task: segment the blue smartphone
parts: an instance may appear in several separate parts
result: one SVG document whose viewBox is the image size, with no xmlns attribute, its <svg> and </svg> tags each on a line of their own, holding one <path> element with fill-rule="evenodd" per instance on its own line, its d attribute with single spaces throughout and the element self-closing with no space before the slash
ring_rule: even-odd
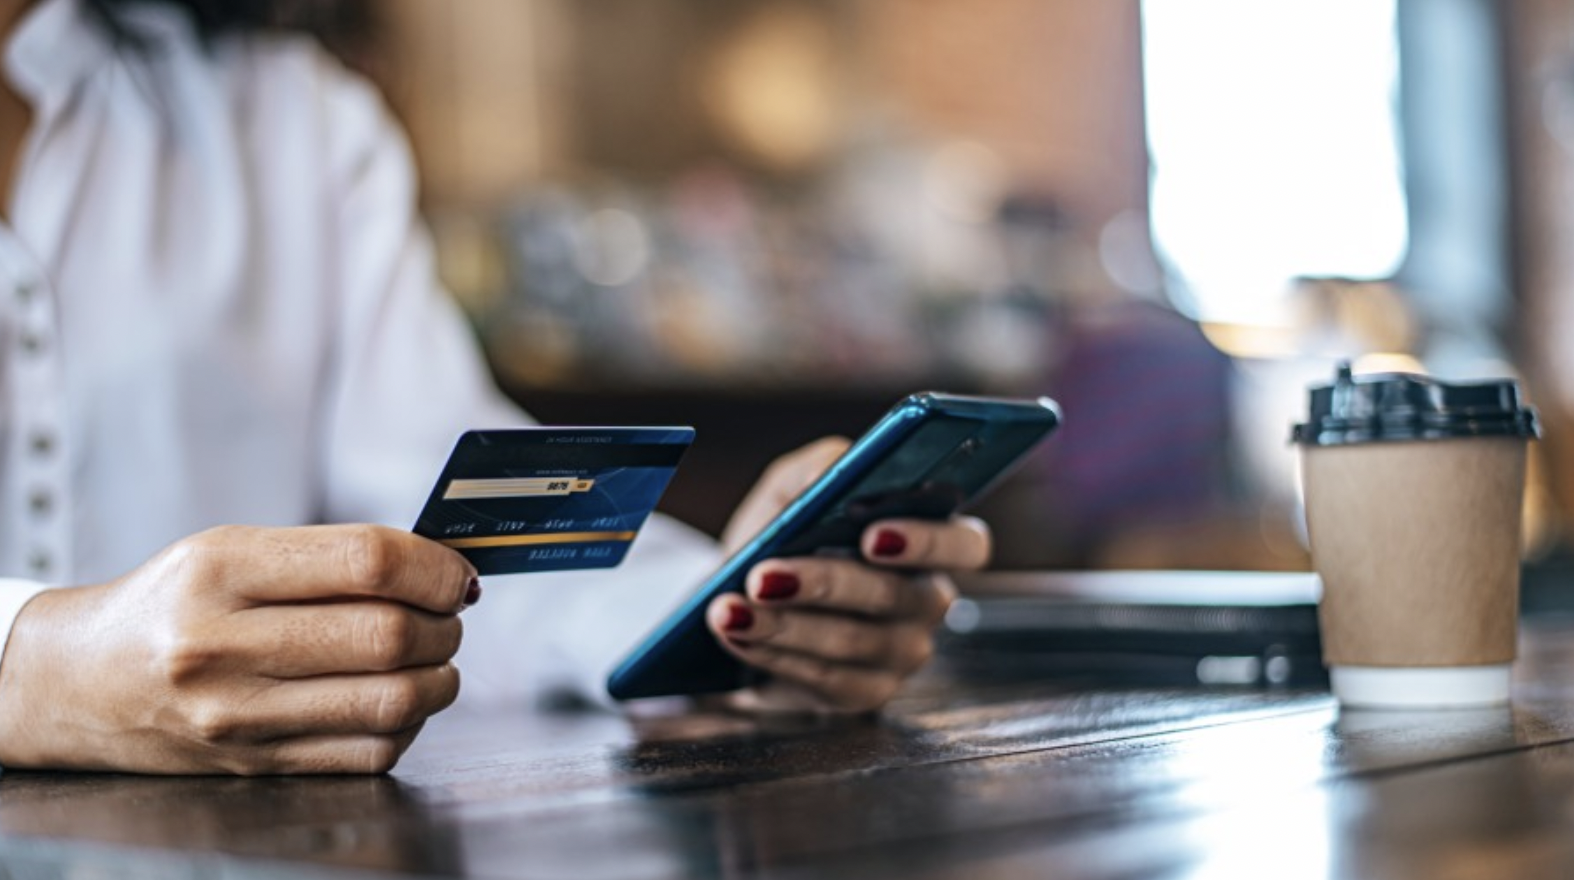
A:
<svg viewBox="0 0 1574 880">
<path fill-rule="evenodd" d="M 728 654 L 705 625 L 705 609 L 718 594 L 743 591 L 746 574 L 756 563 L 769 558 L 821 555 L 855 556 L 863 530 L 874 521 L 891 517 L 945 519 L 982 495 L 1061 422 L 1058 407 L 1052 400 L 973 397 L 930 392 L 913 395 L 899 402 L 820 477 L 743 548 L 731 557 L 685 602 L 620 663 L 606 682 L 609 694 L 617 700 L 736 690 L 762 681 L 764 676 Z"/>
</svg>

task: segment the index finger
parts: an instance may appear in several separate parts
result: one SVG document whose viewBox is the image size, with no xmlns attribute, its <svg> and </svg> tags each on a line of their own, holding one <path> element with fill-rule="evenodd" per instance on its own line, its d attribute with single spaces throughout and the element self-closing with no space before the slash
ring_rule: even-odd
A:
<svg viewBox="0 0 1574 880">
<path fill-rule="evenodd" d="M 467 560 L 451 549 L 408 532 L 372 525 L 342 525 L 271 529 L 231 527 L 210 530 L 188 540 L 181 561 L 201 567 L 197 573 L 219 581 L 239 597 L 259 603 L 282 603 L 372 597 L 395 601 L 438 613 L 454 613 L 461 609 L 476 572 Z"/>
<path fill-rule="evenodd" d="M 842 455 L 851 444 L 843 437 L 826 437 L 774 460 L 737 508 L 723 534 L 723 547 L 730 551 L 742 546 L 790 503 Z"/>
<path fill-rule="evenodd" d="M 951 591 L 947 579 L 941 576 L 882 570 L 854 560 L 813 557 L 768 560 L 751 570 L 746 580 L 746 592 L 752 601 L 763 604 L 812 608 L 830 612 L 849 612 L 883 619 L 912 618 L 937 621 L 951 602 Z"/>
<path fill-rule="evenodd" d="M 865 558 L 878 564 L 906 568 L 959 571 L 980 569 L 989 563 L 992 553 L 992 537 L 988 525 L 978 518 L 969 516 L 955 516 L 948 520 L 897 519 L 883 520 L 870 525 L 862 536 L 860 547 Z"/>
</svg>

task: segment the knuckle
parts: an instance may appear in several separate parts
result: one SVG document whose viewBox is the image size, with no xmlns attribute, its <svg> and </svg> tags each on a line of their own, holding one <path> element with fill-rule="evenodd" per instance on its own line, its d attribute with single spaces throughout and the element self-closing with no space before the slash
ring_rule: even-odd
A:
<svg viewBox="0 0 1574 880">
<path fill-rule="evenodd" d="M 976 517 L 964 517 L 963 524 L 974 534 L 976 568 L 981 568 L 987 565 L 993 557 L 993 533 L 986 521 Z"/>
<path fill-rule="evenodd" d="M 791 493 L 801 486 L 803 481 L 799 472 L 802 470 L 801 453 L 789 453 L 778 457 L 769 463 L 762 474 L 760 485 L 772 487 L 773 491 L 786 495 Z"/>
<path fill-rule="evenodd" d="M 185 635 L 175 635 L 163 644 L 155 661 L 164 681 L 176 689 L 187 687 L 202 679 L 218 665 L 222 657 L 222 652 L 202 640 Z"/>
<path fill-rule="evenodd" d="M 838 595 L 843 588 L 840 579 L 842 575 L 838 566 L 832 565 L 809 564 L 799 570 L 801 586 L 801 599 L 811 602 L 826 602 Z"/>
<path fill-rule="evenodd" d="M 874 641 L 876 652 L 870 659 L 883 665 L 900 664 L 911 652 L 910 635 L 905 628 L 893 627 L 881 627 Z"/>
<path fill-rule="evenodd" d="M 871 687 L 869 692 L 870 700 L 864 708 L 868 711 L 874 711 L 882 708 L 895 697 L 902 684 L 901 679 L 894 677 L 882 677 Z"/>
<path fill-rule="evenodd" d="M 220 525 L 203 530 L 180 540 L 173 546 L 194 553 L 199 553 L 231 543 L 247 530 L 245 527 L 232 525 Z"/>
<path fill-rule="evenodd" d="M 793 617 L 756 605 L 746 605 L 752 615 L 752 622 L 737 633 L 751 642 L 790 645 L 801 639 L 797 633 L 798 625 Z"/>
<path fill-rule="evenodd" d="M 845 451 L 851 442 L 844 437 L 832 436 L 818 439 L 777 457 L 766 467 L 765 476 L 772 481 L 779 480 L 800 489 Z"/>
<path fill-rule="evenodd" d="M 450 659 L 458 653 L 463 641 L 463 623 L 457 615 L 442 620 L 439 627 L 443 637 L 441 652 L 441 658 L 445 660 Z"/>
<path fill-rule="evenodd" d="M 828 696 L 833 696 L 843 690 L 843 674 L 834 666 L 825 662 L 810 660 L 805 663 L 799 678 L 802 683 L 812 689 Z"/>
<path fill-rule="evenodd" d="M 905 672 L 916 671 L 929 663 L 934 653 L 934 640 L 927 632 L 923 632 L 910 639 L 904 641 L 902 647 L 896 654 L 898 668 Z"/>
<path fill-rule="evenodd" d="M 359 755 L 352 763 L 357 770 L 372 774 L 381 774 L 391 771 L 397 763 L 404 749 L 401 743 L 390 737 L 377 737 L 371 739 L 361 746 Z"/>
<path fill-rule="evenodd" d="M 348 577 L 352 585 L 367 590 L 372 590 L 384 583 L 398 566 L 398 551 L 387 531 L 373 526 L 357 526 L 352 529 L 344 542 L 345 564 Z"/>
<path fill-rule="evenodd" d="M 424 685 L 415 689 L 415 703 L 405 722 L 396 732 L 407 732 L 416 729 L 430 717 L 451 706 L 458 697 L 461 686 L 461 677 L 457 666 L 450 661 L 423 673 Z"/>
<path fill-rule="evenodd" d="M 768 642 L 759 642 L 749 648 L 746 656 L 739 656 L 739 659 L 751 667 L 783 677 L 794 678 L 790 669 L 784 667 L 779 658 L 782 653 Z M 738 656 L 736 649 L 729 649 L 734 651 L 734 655 Z"/>
<path fill-rule="evenodd" d="M 840 621 L 827 615 L 796 614 L 787 617 L 777 639 L 784 647 L 801 652 L 808 656 L 836 660 L 846 660 L 861 652 L 861 645 L 857 639 L 850 636 Z"/>
<path fill-rule="evenodd" d="M 852 441 L 846 437 L 838 435 L 833 435 L 818 439 L 802 449 L 801 454 L 810 459 L 828 462 L 836 457 L 841 455 L 852 445 Z"/>
<path fill-rule="evenodd" d="M 420 693 L 413 679 L 407 676 L 399 676 L 380 686 L 372 695 L 368 721 L 372 730 L 379 733 L 393 733 L 407 728 L 422 718 Z"/>
<path fill-rule="evenodd" d="M 438 710 L 446 708 L 454 703 L 460 694 L 462 683 L 462 677 L 457 666 L 449 662 L 442 667 L 444 674 L 439 695 L 440 699 L 437 705 Z"/>
<path fill-rule="evenodd" d="M 938 624 L 943 620 L 958 596 L 958 591 L 953 581 L 948 577 L 934 577 L 929 580 L 928 585 L 934 599 L 928 621 L 932 626 Z"/>
<path fill-rule="evenodd" d="M 219 754 L 213 758 L 213 767 L 226 774 L 244 777 L 253 777 L 274 774 L 291 769 L 280 762 L 254 750 L 228 750 Z"/>
<path fill-rule="evenodd" d="M 367 660 L 380 670 L 390 670 L 402 666 L 416 640 L 417 635 L 415 620 L 410 614 L 391 604 L 368 607 L 359 615 L 358 639 L 361 651 Z"/>
<path fill-rule="evenodd" d="M 893 614 L 901 609 L 904 596 L 903 585 L 895 578 L 888 576 L 882 576 L 872 580 L 870 593 L 869 610 L 877 614 Z"/>
<path fill-rule="evenodd" d="M 169 547 L 164 554 L 164 560 L 171 569 L 187 581 L 206 582 L 223 575 L 228 548 L 232 547 L 246 530 L 242 527 L 232 526 L 219 526 L 184 538 Z"/>
<path fill-rule="evenodd" d="M 893 636 L 888 627 L 866 627 L 857 632 L 848 632 L 836 641 L 841 647 L 841 659 L 852 661 L 879 662 L 886 660 L 895 648 Z"/>
<path fill-rule="evenodd" d="M 883 706 L 894 692 L 894 686 L 889 678 L 882 676 L 843 676 L 842 687 L 827 693 L 832 705 L 839 710 L 851 712 L 863 712 L 872 711 Z"/>
<path fill-rule="evenodd" d="M 195 740 L 208 744 L 222 744 L 234 741 L 242 730 L 242 722 L 229 705 L 222 701 L 210 699 L 198 702 L 186 711 L 186 726 Z"/>
<path fill-rule="evenodd" d="M 869 577 L 867 570 L 860 564 L 848 562 L 832 562 L 816 567 L 822 572 L 818 579 L 823 583 L 818 598 L 830 605 L 839 605 L 855 610 L 873 610 L 878 597 L 865 588 L 865 582 Z"/>
<path fill-rule="evenodd" d="M 787 454 L 775 458 L 768 463 L 762 474 L 762 482 L 773 482 L 780 479 L 790 470 L 792 462 L 792 454 Z"/>
<path fill-rule="evenodd" d="M 906 559 L 914 560 L 915 564 L 934 563 L 944 557 L 946 546 L 938 527 L 928 523 L 909 524 L 905 530 L 909 543 Z"/>
</svg>

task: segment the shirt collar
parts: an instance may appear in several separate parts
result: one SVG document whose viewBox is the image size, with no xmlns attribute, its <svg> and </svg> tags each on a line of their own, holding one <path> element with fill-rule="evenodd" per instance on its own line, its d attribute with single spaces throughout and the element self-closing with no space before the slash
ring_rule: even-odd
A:
<svg viewBox="0 0 1574 880">
<path fill-rule="evenodd" d="M 194 40 L 191 23 L 180 11 L 155 2 L 133 2 L 124 5 L 118 12 L 137 45 L 120 44 L 81 0 L 39 0 L 20 20 L 3 52 L 4 72 L 21 94 L 37 105 L 68 95 L 75 87 L 102 65 L 124 61 L 126 54 L 145 51 L 152 57 Z"/>
<path fill-rule="evenodd" d="M 17 91 L 37 105 L 69 91 L 115 51 L 110 37 L 78 0 L 40 0 L 22 16 L 4 50 L 3 61 L 5 72 Z"/>
</svg>

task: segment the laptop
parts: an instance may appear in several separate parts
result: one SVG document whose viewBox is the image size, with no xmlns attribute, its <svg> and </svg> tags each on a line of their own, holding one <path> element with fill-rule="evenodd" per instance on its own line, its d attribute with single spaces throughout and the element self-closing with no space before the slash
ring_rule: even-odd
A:
<svg viewBox="0 0 1574 880">
<path fill-rule="evenodd" d="M 954 674 L 1012 669 L 1018 673 L 1137 683 L 1273 686 L 1327 685 L 1317 619 L 1320 584 L 1315 574 L 1298 572 L 1148 571 L 983 573 L 961 580 L 962 595 L 947 613 L 940 642 L 940 656 Z"/>
</svg>

